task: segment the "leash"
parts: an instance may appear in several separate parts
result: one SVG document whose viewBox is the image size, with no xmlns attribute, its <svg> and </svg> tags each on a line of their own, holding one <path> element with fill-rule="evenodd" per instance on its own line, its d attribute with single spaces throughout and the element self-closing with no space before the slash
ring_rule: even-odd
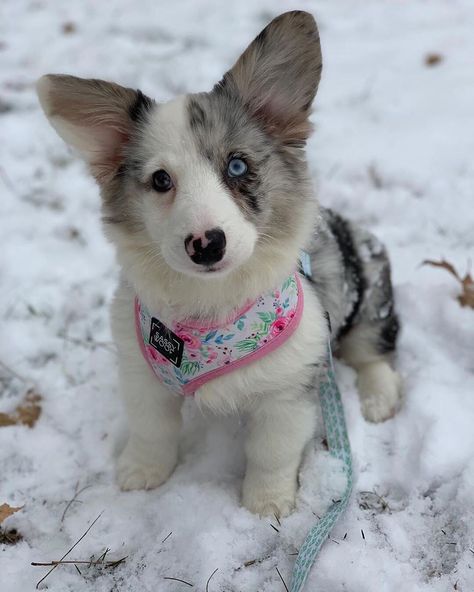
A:
<svg viewBox="0 0 474 592">
<path fill-rule="evenodd" d="M 323 419 L 325 426 L 329 452 L 334 457 L 342 461 L 343 468 L 346 478 L 346 487 L 340 499 L 334 501 L 323 517 L 319 521 L 309 532 L 299 551 L 293 570 L 290 592 L 300 592 L 303 588 L 310 571 L 323 544 L 327 539 L 335 524 L 346 508 L 352 491 L 352 463 L 350 446 L 340 392 L 336 382 L 331 348 L 329 338 L 328 345 L 327 371 L 320 383 L 320 400 Z M 307 260 L 303 257 L 302 266 L 306 275 L 308 267 Z"/>
</svg>

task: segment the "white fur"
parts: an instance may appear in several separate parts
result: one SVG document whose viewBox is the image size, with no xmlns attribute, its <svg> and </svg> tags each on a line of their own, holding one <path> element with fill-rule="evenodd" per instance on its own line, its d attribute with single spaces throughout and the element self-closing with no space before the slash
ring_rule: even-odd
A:
<svg viewBox="0 0 474 592">
<path fill-rule="evenodd" d="M 378 423 L 393 417 L 400 407 L 402 402 L 402 381 L 399 374 L 392 369 L 387 358 L 371 350 L 368 344 L 373 343 L 375 339 L 373 335 L 374 329 L 367 325 L 354 327 L 350 333 L 341 340 L 340 352 L 345 361 L 355 368 L 358 374 L 357 381 L 362 413 L 367 420 Z"/>
<path fill-rule="evenodd" d="M 144 180 L 150 177 L 155 170 L 165 169 L 174 181 L 175 189 L 168 195 L 161 195 L 154 192 L 143 197 L 143 216 L 149 236 L 160 246 L 160 251 L 167 265 L 178 272 L 196 276 L 202 279 L 203 275 L 210 275 L 206 269 L 191 260 L 184 249 L 184 240 L 189 235 L 204 235 L 205 231 L 218 227 L 224 231 L 227 243 L 224 257 L 216 266 L 212 276 L 223 275 L 243 264 L 252 254 L 258 237 L 255 227 L 244 216 L 229 191 L 223 184 L 204 155 L 199 154 L 189 126 L 185 97 L 180 97 L 162 106 L 151 114 L 149 124 L 143 137 L 142 149 L 144 154 L 150 155 L 144 166 Z"/>
<path fill-rule="evenodd" d="M 304 447 L 312 436 L 316 419 L 316 404 L 313 395 L 293 385 L 311 383 L 314 368 L 310 364 L 324 355 L 327 337 L 326 325 L 319 302 L 311 289 L 305 284 L 305 308 L 300 325 L 288 342 L 262 359 L 209 382 L 196 392 L 196 401 L 201 407 L 218 413 L 247 412 L 250 417 L 246 450 L 248 465 L 243 487 L 243 502 L 248 509 L 256 513 L 285 515 L 293 508 L 297 485 L 297 473 Z M 134 330 L 133 301 L 135 292 L 123 282 L 119 287 L 112 309 L 112 326 L 115 339 L 119 347 L 121 391 L 126 403 L 129 419 L 130 439 L 119 461 L 118 477 L 121 487 L 125 489 L 157 486 L 168 477 L 176 462 L 180 419 L 180 398 L 170 394 L 158 381 L 147 366 L 139 349 Z"/>
<path fill-rule="evenodd" d="M 364 416 L 367 420 L 374 422 L 381 422 L 393 417 L 400 407 L 402 399 L 401 379 L 397 372 L 392 369 L 387 361 L 380 359 L 376 361 L 357 367 L 358 372 L 357 385 L 359 392 L 361 403 L 361 409 Z"/>
</svg>

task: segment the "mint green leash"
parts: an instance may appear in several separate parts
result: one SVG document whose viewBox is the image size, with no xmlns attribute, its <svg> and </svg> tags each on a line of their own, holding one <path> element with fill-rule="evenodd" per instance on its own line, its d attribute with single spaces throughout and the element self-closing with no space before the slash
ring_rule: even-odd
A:
<svg viewBox="0 0 474 592">
<path fill-rule="evenodd" d="M 352 488 L 352 466 L 351 453 L 340 392 L 336 382 L 330 344 L 328 344 L 328 359 L 327 372 L 320 382 L 320 400 L 328 445 L 329 453 L 343 462 L 343 470 L 346 476 L 346 486 L 341 498 L 333 502 L 329 509 L 316 525 L 311 529 L 299 551 L 293 571 L 290 592 L 300 592 L 303 588 L 310 571 L 323 544 L 327 539 L 335 524 L 344 511 L 348 503 Z"/>
</svg>

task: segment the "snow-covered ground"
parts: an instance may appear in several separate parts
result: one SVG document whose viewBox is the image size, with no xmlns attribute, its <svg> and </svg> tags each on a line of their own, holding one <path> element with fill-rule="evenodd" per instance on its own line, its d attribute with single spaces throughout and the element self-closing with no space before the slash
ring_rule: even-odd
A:
<svg viewBox="0 0 474 592">
<path fill-rule="evenodd" d="M 124 436 L 123 412 L 116 394 L 116 359 L 110 340 L 107 311 L 117 273 L 112 250 L 100 232 L 98 191 L 82 165 L 59 140 L 40 113 L 34 91 L 34 79 L 50 71 L 113 79 L 164 100 L 178 93 L 208 89 L 274 14 L 295 7 L 314 10 L 320 26 L 325 67 L 314 116 L 317 130 L 307 149 L 321 202 L 368 226 L 385 241 L 391 254 L 398 306 L 403 325 L 397 363 L 406 383 L 406 404 L 398 416 L 382 425 L 368 425 L 360 415 L 352 371 L 340 363 L 337 367 L 354 455 L 355 491 L 347 512 L 325 545 L 306 586 L 313 592 L 474 591 L 474 310 L 459 307 L 456 282 L 443 270 L 419 266 L 422 259 L 446 257 L 463 272 L 474 255 L 474 7 L 472 0 L 324 0 L 303 2 L 188 0 L 173 3 L 154 0 L 50 0 L 2 0 L 0 7 L 0 332 L 0 361 L 27 382 L 1 367 L 0 411 L 12 411 L 31 382 L 42 395 L 42 414 L 35 427 L 0 427 L 0 502 L 25 507 L 4 524 L 21 532 L 23 541 L 0 548 L 0 592 L 28 592 L 48 570 L 29 563 L 59 559 L 102 511 L 101 517 L 69 558 L 86 560 L 110 547 L 110 559 L 128 558 L 112 571 L 60 566 L 44 581 L 50 591 L 180 592 L 190 587 L 171 578 L 180 578 L 203 592 L 210 574 L 217 569 L 208 586 L 210 592 L 285 592 L 276 567 L 289 584 L 295 551 L 338 487 L 338 472 L 317 439 L 312 467 L 302 470 L 303 489 L 297 511 L 278 526 L 275 520 L 259 520 L 238 505 L 243 466 L 242 427 L 234 420 L 202 417 L 189 402 L 180 464 L 169 482 L 156 491 L 121 493 L 114 480 L 114 458 Z M 426 66 L 425 56 L 435 53 L 443 58 L 436 65 Z M 63 514 L 76 489 L 86 488 L 76 501 Z"/>
</svg>

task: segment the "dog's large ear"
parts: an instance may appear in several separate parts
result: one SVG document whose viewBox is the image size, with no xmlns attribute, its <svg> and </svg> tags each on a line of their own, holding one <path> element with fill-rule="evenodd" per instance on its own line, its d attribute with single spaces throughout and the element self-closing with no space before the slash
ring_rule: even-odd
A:
<svg viewBox="0 0 474 592">
<path fill-rule="evenodd" d="M 60 136 L 80 153 L 89 165 L 92 173 L 99 182 L 105 182 L 115 174 L 123 160 L 123 148 L 129 138 L 135 124 L 151 107 L 152 101 L 140 92 L 111 83 L 99 80 L 90 80 L 64 75 L 48 75 L 40 78 L 37 84 L 38 96 L 42 107 L 49 120 Z"/>
<path fill-rule="evenodd" d="M 285 143 L 294 144 L 303 144 L 312 129 L 308 119 L 312 102 L 316 94 L 321 76 L 322 62 L 320 43 L 317 25 L 311 14 L 301 11 L 291 11 L 278 16 L 261 32 L 240 57 L 231 70 L 225 74 L 223 79 L 215 89 L 230 90 L 238 93 L 251 113 L 261 121 L 269 133 L 278 137 Z"/>
</svg>

